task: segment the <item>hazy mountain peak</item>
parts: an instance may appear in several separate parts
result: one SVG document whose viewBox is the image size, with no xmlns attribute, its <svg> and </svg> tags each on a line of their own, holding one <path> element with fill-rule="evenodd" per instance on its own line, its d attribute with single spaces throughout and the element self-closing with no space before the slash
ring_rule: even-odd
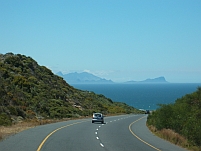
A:
<svg viewBox="0 0 201 151">
<path fill-rule="evenodd" d="M 101 78 L 90 73 L 86 72 L 79 73 L 75 72 L 66 74 L 61 74 L 61 72 L 60 72 L 56 74 L 64 78 L 65 79 L 67 83 L 72 84 L 102 84 L 113 83 L 113 81 L 104 79 L 105 78 Z"/>
<path fill-rule="evenodd" d="M 162 77 L 158 77 L 153 79 L 149 78 L 145 80 L 141 81 L 131 81 L 125 82 L 129 84 L 130 82 L 130 84 L 139 83 L 168 83 L 165 78 L 166 77 L 160 76 Z"/>
<path fill-rule="evenodd" d="M 63 75 L 63 73 L 61 71 L 57 73 L 57 75 L 62 77 Z"/>
</svg>

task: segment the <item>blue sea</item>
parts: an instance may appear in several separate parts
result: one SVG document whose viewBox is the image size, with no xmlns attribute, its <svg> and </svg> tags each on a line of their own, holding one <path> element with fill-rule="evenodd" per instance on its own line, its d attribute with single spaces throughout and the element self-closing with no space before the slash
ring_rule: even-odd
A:
<svg viewBox="0 0 201 151">
<path fill-rule="evenodd" d="M 92 91 L 97 94 L 102 94 L 108 98 L 115 102 L 123 102 L 138 109 L 145 109 L 154 110 L 158 108 L 158 104 L 168 104 L 173 103 L 179 98 L 188 94 L 192 93 L 196 91 L 198 87 L 201 87 L 201 83 L 195 84 L 197 83 L 175 83 L 173 84 L 77 84 L 71 85 L 75 88 L 82 90 Z"/>
</svg>

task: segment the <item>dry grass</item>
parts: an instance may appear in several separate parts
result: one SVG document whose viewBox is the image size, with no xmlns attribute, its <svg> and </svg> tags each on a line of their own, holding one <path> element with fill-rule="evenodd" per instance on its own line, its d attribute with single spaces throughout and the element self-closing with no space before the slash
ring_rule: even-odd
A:
<svg viewBox="0 0 201 151">
<path fill-rule="evenodd" d="M 177 133 L 176 134 L 173 130 L 169 129 L 162 129 L 160 132 L 160 134 L 162 137 L 163 138 L 169 141 L 170 141 L 175 144 L 178 145 L 186 147 L 189 147 L 189 144 L 186 138 L 182 136 Z"/>
<path fill-rule="evenodd" d="M 155 135 L 159 136 L 159 137 L 171 142 L 172 143 L 174 144 L 182 147 L 192 151 L 201 151 L 201 147 L 193 146 L 189 144 L 187 139 L 179 134 L 174 132 L 173 130 L 169 129 L 163 129 L 159 131 L 160 130 L 158 130 L 153 126 L 148 126 L 148 127 L 152 133 L 153 132 Z"/>
<path fill-rule="evenodd" d="M 14 125 L 10 126 L 0 126 L 0 140 L 4 139 L 11 135 L 15 134 L 22 131 L 33 127 L 37 125 L 38 125 L 38 123 L 32 122 L 20 122 L 22 123 L 18 123 Z"/>
<path fill-rule="evenodd" d="M 43 125 L 57 122 L 69 120 L 70 119 L 54 120 L 39 120 L 33 119 L 35 120 L 30 120 L 17 123 L 18 124 L 14 124 L 11 126 L 0 126 L 0 140 L 4 139 L 10 136 L 20 132 L 27 129 L 32 128 L 39 125 Z"/>
</svg>

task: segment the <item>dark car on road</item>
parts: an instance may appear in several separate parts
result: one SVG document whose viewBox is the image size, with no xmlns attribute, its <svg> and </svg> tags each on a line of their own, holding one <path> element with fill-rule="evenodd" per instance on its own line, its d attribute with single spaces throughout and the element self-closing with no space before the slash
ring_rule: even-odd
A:
<svg viewBox="0 0 201 151">
<path fill-rule="evenodd" d="M 97 122 L 99 122 L 104 123 L 104 117 L 102 113 L 93 113 L 92 122 L 92 123 Z"/>
<path fill-rule="evenodd" d="M 146 109 L 145 114 L 150 114 L 150 112 L 151 111 L 147 110 Z"/>
</svg>

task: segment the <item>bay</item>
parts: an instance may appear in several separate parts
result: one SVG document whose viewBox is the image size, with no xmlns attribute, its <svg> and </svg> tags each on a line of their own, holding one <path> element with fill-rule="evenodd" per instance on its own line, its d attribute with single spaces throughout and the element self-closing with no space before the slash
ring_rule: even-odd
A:
<svg viewBox="0 0 201 151">
<path fill-rule="evenodd" d="M 74 87 L 81 90 L 92 91 L 97 94 L 102 94 L 108 98 L 112 99 L 112 101 L 117 102 L 123 102 L 138 109 L 145 109 L 154 110 L 158 108 L 158 104 L 168 104 L 173 103 L 177 100 L 176 99 L 180 98 L 185 95 L 188 94 L 195 92 L 197 88 L 201 86 L 201 83 L 173 83 L 169 84 L 77 84 L 71 85 Z"/>
</svg>

